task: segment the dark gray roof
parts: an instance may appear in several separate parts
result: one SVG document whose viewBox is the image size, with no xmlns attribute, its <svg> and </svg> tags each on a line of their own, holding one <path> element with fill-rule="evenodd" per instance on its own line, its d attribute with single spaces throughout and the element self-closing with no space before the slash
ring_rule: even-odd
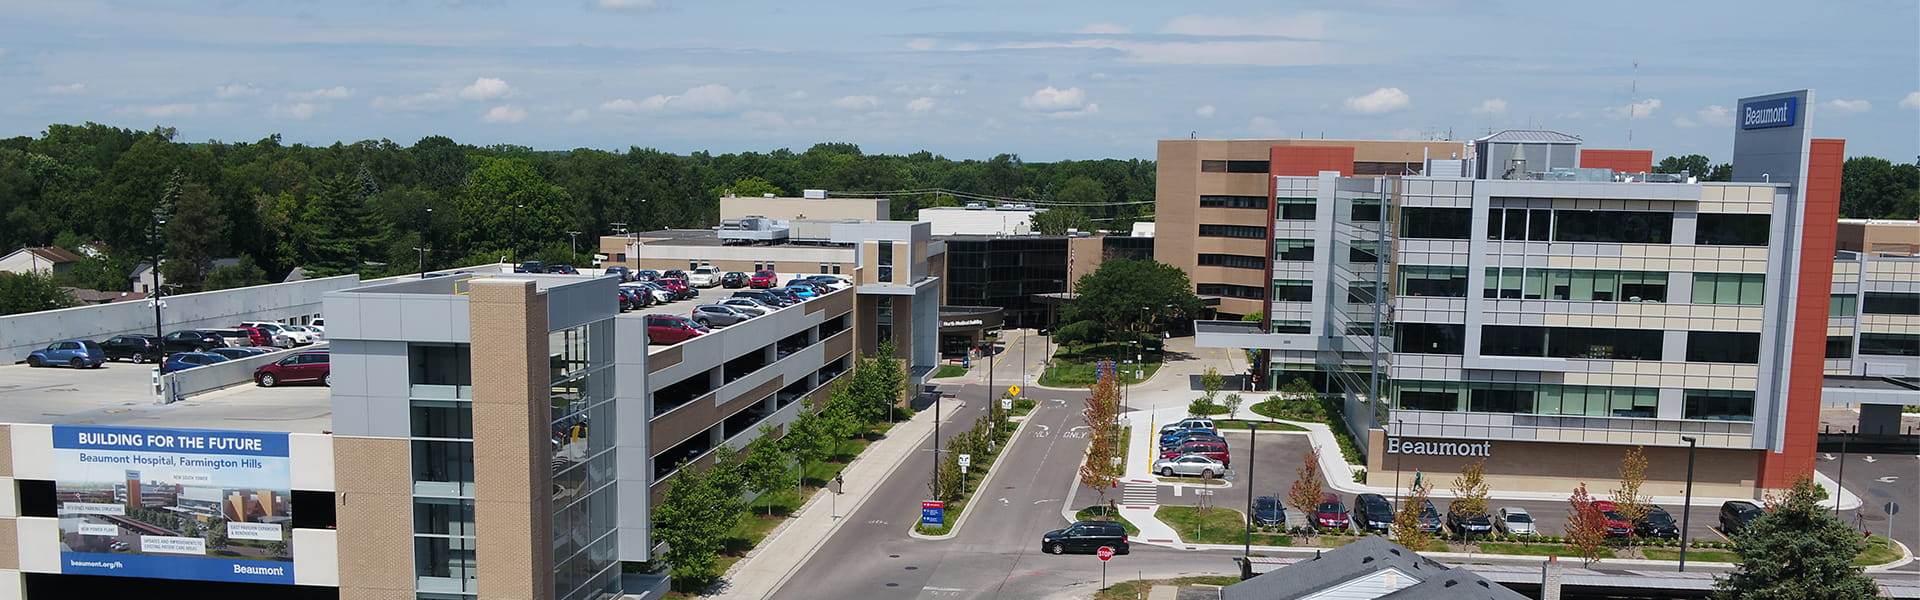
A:
<svg viewBox="0 0 1920 600">
<path fill-rule="evenodd" d="M 1429 579 L 1447 576 L 1451 572 L 1447 566 L 1419 555 L 1380 536 L 1373 535 L 1338 548 L 1327 551 L 1312 559 L 1301 561 L 1224 588 L 1221 595 L 1222 600 L 1271 600 L 1300 598 L 1371 574 L 1386 568 L 1396 568 L 1410 576 L 1423 582 Z"/>
<path fill-rule="evenodd" d="M 1580 138 L 1556 132 L 1543 130 L 1507 130 L 1476 139 L 1475 142 L 1515 143 L 1563 143 L 1576 144 L 1582 142 Z"/>
<path fill-rule="evenodd" d="M 1424 580 L 1418 584 L 1401 589 L 1377 598 L 1376 600 L 1528 600 L 1528 596 L 1513 591 L 1465 569 L 1451 569 L 1444 574 Z"/>
</svg>

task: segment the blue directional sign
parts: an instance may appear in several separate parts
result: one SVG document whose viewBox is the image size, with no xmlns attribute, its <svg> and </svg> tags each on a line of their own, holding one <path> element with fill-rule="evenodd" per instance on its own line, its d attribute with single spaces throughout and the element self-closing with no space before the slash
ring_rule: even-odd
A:
<svg viewBox="0 0 1920 600">
<path fill-rule="evenodd" d="M 944 502 L 938 501 L 922 501 L 922 518 L 921 522 L 923 525 L 938 526 L 944 524 Z"/>
</svg>

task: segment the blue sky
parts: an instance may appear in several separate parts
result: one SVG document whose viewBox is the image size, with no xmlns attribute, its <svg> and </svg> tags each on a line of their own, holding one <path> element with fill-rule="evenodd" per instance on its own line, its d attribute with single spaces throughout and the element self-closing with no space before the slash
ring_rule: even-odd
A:
<svg viewBox="0 0 1920 600">
<path fill-rule="evenodd" d="M 1801 88 L 1816 89 L 1815 136 L 1847 138 L 1849 154 L 1912 161 L 1920 150 L 1920 4 L 1911 0 L 1593 3 L 1412 0 L 1265 2 L 1132 2 L 609 0 L 526 2 L 475 0 L 263 0 L 206 2 L 7 0 L 0 30 L 0 136 L 38 135 L 48 123 L 98 122 L 134 128 L 177 126 L 181 140 L 251 141 L 279 132 L 286 141 L 316 144 L 386 137 L 404 145 L 435 133 L 478 145 L 509 143 L 544 149 L 650 147 L 679 153 L 801 150 L 820 140 L 854 142 L 868 152 L 907 153 L 924 149 L 955 158 L 984 158 L 1005 151 L 1033 160 L 1153 157 L 1156 139 L 1291 137 L 1384 139 L 1473 138 L 1492 129 L 1547 128 L 1583 137 L 1588 147 L 1652 149 L 1657 156 L 1698 152 L 1724 162 L 1731 149 L 1731 108 L 1738 97 Z"/>
</svg>

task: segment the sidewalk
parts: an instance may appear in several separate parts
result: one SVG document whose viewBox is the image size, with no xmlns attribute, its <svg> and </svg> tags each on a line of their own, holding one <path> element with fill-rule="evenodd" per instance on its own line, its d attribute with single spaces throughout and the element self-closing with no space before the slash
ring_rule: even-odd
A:
<svg viewBox="0 0 1920 600">
<path fill-rule="evenodd" d="M 929 407 L 908 420 L 895 425 L 883 439 L 873 442 L 842 471 L 845 482 L 842 496 L 834 500 L 824 487 L 799 508 L 795 515 L 781 524 L 724 575 L 722 589 L 712 598 L 757 600 L 769 597 L 835 532 L 846 517 L 856 511 L 903 461 L 921 449 L 920 442 L 933 431 L 935 411 Z M 965 403 L 960 399 L 944 399 L 940 414 L 950 415 Z"/>
</svg>

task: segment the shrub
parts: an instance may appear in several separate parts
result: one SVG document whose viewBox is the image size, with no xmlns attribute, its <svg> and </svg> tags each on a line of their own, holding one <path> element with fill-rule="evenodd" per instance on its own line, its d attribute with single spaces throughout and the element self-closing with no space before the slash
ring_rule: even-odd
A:
<svg viewBox="0 0 1920 600">
<path fill-rule="evenodd" d="M 1365 468 L 1354 470 L 1352 477 L 1355 483 L 1364 484 L 1366 483 L 1368 474 Z"/>
<path fill-rule="evenodd" d="M 1037 401 L 1029 398 L 1022 398 L 1015 400 L 1014 407 L 1018 410 L 1030 410 L 1037 406 Z"/>
<path fill-rule="evenodd" d="M 1088 320 L 1068 324 L 1060 327 L 1053 334 L 1055 343 L 1066 344 L 1089 343 L 1103 341 L 1107 334 L 1106 329 L 1097 322 Z"/>
</svg>

